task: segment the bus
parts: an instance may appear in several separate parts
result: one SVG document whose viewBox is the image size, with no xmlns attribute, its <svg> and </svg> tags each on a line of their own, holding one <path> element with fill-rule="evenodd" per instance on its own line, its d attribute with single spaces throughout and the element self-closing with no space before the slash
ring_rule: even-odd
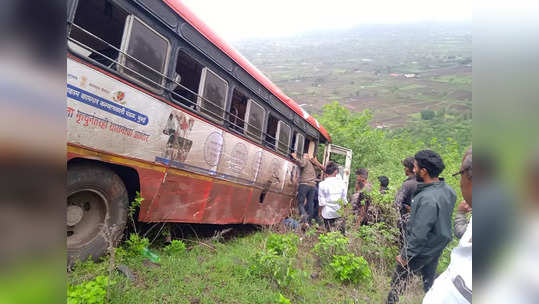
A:
<svg viewBox="0 0 539 304">
<path fill-rule="evenodd" d="M 116 244 L 120 241 L 128 218 L 129 205 L 139 193 L 143 200 L 138 213 L 138 221 L 219 224 L 249 223 L 263 225 L 275 224 L 287 215 L 295 202 L 299 170 L 290 153 L 317 155 L 319 144 L 329 145 L 331 139 L 328 131 L 237 52 L 214 33 L 182 3 L 176 0 L 68 0 L 67 29 L 67 239 L 68 262 L 101 257 L 111 243 Z"/>
</svg>

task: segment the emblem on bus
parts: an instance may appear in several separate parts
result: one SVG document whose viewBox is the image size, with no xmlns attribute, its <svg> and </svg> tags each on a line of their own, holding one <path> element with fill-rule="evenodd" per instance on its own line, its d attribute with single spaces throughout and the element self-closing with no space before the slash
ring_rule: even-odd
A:
<svg viewBox="0 0 539 304">
<path fill-rule="evenodd" d="M 87 81 L 88 80 L 87 77 L 83 76 L 80 79 L 80 86 L 82 87 L 86 87 Z"/>
<path fill-rule="evenodd" d="M 116 102 L 117 102 L 123 105 L 124 103 L 125 105 L 124 97 L 125 99 L 125 93 L 123 91 L 117 90 L 112 92 L 112 99 Z"/>
<path fill-rule="evenodd" d="M 190 133 L 194 125 L 194 119 L 189 117 L 182 112 L 174 110 L 170 114 L 162 133 L 169 136 L 164 153 L 164 158 L 174 161 L 185 162 L 186 159 L 192 147 L 192 140 L 188 139 Z"/>
</svg>

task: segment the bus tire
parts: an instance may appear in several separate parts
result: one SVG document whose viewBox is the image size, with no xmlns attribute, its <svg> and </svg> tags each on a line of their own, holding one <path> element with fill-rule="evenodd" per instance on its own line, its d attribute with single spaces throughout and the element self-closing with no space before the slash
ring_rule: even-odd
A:
<svg viewBox="0 0 539 304">
<path fill-rule="evenodd" d="M 84 261 L 90 258 L 96 261 L 105 254 L 110 243 L 115 247 L 121 239 L 127 221 L 128 203 L 128 194 L 125 186 L 120 177 L 107 167 L 93 164 L 79 164 L 68 167 L 67 175 L 67 216 L 66 220 L 67 228 L 67 263 L 69 268 L 77 260 Z"/>
</svg>

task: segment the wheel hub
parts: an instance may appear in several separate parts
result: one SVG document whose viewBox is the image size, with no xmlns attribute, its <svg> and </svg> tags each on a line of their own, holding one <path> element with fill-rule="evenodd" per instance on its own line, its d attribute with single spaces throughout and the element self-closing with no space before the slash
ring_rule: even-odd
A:
<svg viewBox="0 0 539 304">
<path fill-rule="evenodd" d="M 84 213 L 83 209 L 79 206 L 75 205 L 69 205 L 67 208 L 67 225 L 70 226 L 74 226 L 80 222 L 83 217 Z"/>
</svg>

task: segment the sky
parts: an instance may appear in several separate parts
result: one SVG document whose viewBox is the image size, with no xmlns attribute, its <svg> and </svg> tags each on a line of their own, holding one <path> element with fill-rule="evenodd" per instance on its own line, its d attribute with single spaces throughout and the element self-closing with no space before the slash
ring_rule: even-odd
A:
<svg viewBox="0 0 539 304">
<path fill-rule="evenodd" d="M 437 0 L 339 0 L 322 1 L 318 0 L 273 0 L 269 1 L 257 0 L 179 0 L 186 4 L 189 8 L 218 34 L 226 40 L 231 41 L 260 37 L 273 37 L 288 36 L 308 31 L 327 29 L 343 29 L 362 24 L 391 24 L 433 21 L 445 22 L 450 21 L 471 21 L 472 15 L 472 8 L 468 0 L 441 1 Z"/>
</svg>

